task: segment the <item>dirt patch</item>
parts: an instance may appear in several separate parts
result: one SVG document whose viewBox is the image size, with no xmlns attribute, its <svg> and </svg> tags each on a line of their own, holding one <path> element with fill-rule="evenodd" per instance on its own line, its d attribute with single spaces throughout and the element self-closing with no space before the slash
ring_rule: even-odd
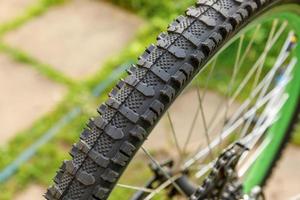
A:
<svg viewBox="0 0 300 200">
<path fill-rule="evenodd" d="M 47 189 L 43 187 L 38 185 L 32 185 L 27 188 L 27 189 L 16 196 L 15 200 L 41 200 L 43 199 L 42 195 L 43 196 L 46 190 Z"/>
<path fill-rule="evenodd" d="M 0 117 L 1 127 L 0 134 L 1 136 L 0 145 L 3 145 L 16 135 L 17 132 L 30 126 L 33 122 L 52 109 L 63 96 L 65 89 L 61 86 L 56 84 L 48 80 L 29 67 L 15 62 L 0 54 L 0 89 L 1 93 L 0 104 Z"/>
<path fill-rule="evenodd" d="M 42 16 L 29 22 L 18 30 L 8 34 L 5 38 L 6 42 L 27 52 L 42 61 L 50 64 L 59 70 L 75 78 L 83 77 L 97 70 L 104 61 L 121 50 L 134 36 L 138 28 L 142 23 L 141 19 L 121 9 L 103 1 L 85 0 L 75 0 L 62 6 L 53 8 Z"/>
<path fill-rule="evenodd" d="M 1 0 L 0 3 L 0 23 L 2 23 L 11 20 L 15 17 L 22 14 L 23 11 L 30 6 L 34 4 L 38 0 Z"/>
</svg>

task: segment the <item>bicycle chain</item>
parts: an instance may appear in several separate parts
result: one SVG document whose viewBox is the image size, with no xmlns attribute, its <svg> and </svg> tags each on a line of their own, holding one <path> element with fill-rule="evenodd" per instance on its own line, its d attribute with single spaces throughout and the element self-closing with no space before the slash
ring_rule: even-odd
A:
<svg viewBox="0 0 300 200">
<path fill-rule="evenodd" d="M 246 147 L 239 143 L 235 143 L 224 151 L 219 157 L 213 167 L 210 173 L 203 183 L 196 191 L 191 197 L 190 200 L 204 200 L 202 199 L 209 200 L 238 200 L 243 199 L 242 185 L 239 181 L 236 174 L 235 169 L 238 162 L 243 153 L 248 150 Z"/>
</svg>

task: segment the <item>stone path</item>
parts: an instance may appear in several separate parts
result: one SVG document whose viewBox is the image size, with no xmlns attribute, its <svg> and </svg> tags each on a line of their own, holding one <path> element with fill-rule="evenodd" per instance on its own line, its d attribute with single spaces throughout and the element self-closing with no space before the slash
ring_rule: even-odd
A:
<svg viewBox="0 0 300 200">
<path fill-rule="evenodd" d="M 290 145 L 286 150 L 282 156 L 283 156 L 273 173 L 271 178 L 267 185 L 266 194 L 267 200 L 287 200 L 291 197 L 293 197 L 300 193 L 300 148 Z M 297 199 L 300 200 L 300 198 Z"/>
<path fill-rule="evenodd" d="M 134 36 L 138 28 L 142 24 L 142 20 L 136 16 L 103 1 L 85 0 L 72 0 L 65 4 L 49 9 L 45 14 L 33 19 L 16 30 L 4 35 L 4 41 L 9 45 L 20 49 L 34 58 L 48 64 L 72 77 L 78 78 L 82 78 L 100 69 L 101 65 L 105 61 L 111 56 L 118 53 Z M 40 75 L 28 66 L 23 65 L 10 60 L 8 56 L 0 54 L 0 89 L 1 93 L 0 104 L 0 120 L 2 126 L 0 132 L 1 137 L 0 146 L 6 143 L 19 131 L 30 126 L 36 120 L 54 108 L 57 103 L 61 100 L 66 91 L 63 87 L 55 83 Z M 39 0 L 5 0 L 0 2 L 0 23 L 6 20 L 11 19 L 23 13 L 25 9 L 37 2 Z"/>
<path fill-rule="evenodd" d="M 0 120 L 1 124 L 0 135 L 1 136 L 0 145 L 4 144 L 14 137 L 17 132 L 30 126 L 33 122 L 52 110 L 55 106 L 62 98 L 66 90 L 61 86 L 46 79 L 28 66 L 14 62 L 9 58 L 0 54 L 0 88 L 1 94 L 0 103 Z"/>
<path fill-rule="evenodd" d="M 13 19 L 17 16 L 21 14 L 22 14 L 23 10 L 34 4 L 38 0 L 1 0 L 0 3 L 0 23 L 6 22 Z"/>
<path fill-rule="evenodd" d="M 75 0 L 62 6 L 51 9 L 44 15 L 30 22 L 18 30 L 11 33 L 5 37 L 5 41 L 10 44 L 27 52 L 43 62 L 51 64 L 54 67 L 70 76 L 77 78 L 81 78 L 94 72 L 100 68 L 102 63 L 107 60 L 110 56 L 117 54 L 134 36 L 138 27 L 142 24 L 140 18 L 103 1 L 85 0 Z"/>
<path fill-rule="evenodd" d="M 26 190 L 17 195 L 14 200 L 42 200 L 43 198 L 43 196 L 46 190 L 47 189 L 41 186 L 37 185 L 34 184 L 34 185 L 29 186 Z"/>
</svg>

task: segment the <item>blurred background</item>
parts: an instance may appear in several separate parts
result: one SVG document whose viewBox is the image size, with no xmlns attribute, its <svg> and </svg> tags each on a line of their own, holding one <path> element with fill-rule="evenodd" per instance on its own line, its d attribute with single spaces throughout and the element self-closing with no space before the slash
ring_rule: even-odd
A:
<svg viewBox="0 0 300 200">
<path fill-rule="evenodd" d="M 69 158 L 68 153 L 71 146 L 77 139 L 89 117 L 95 114 L 97 106 L 106 98 L 106 94 L 121 75 L 123 71 L 129 63 L 136 61 L 137 56 L 143 52 L 146 46 L 154 42 L 158 33 L 165 30 L 167 26 L 176 16 L 184 11 L 195 0 L 150 0 L 109 0 L 105 1 L 97 0 L 1 0 L 0 5 L 0 150 L 0 200 L 39 200 L 52 179 L 62 160 Z M 300 132 L 299 127 L 292 140 L 267 187 L 267 195 L 271 200 L 284 199 L 293 196 L 299 187 L 300 147 Z"/>
</svg>

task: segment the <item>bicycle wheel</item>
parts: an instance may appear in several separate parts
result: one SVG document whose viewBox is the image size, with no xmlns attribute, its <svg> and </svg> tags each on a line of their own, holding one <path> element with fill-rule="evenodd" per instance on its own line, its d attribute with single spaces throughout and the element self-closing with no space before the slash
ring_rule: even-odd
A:
<svg viewBox="0 0 300 200">
<path fill-rule="evenodd" d="M 300 49 L 296 41 L 296 36 L 300 31 L 300 1 L 269 0 L 215 0 L 211 1 L 199 0 L 195 6 L 188 8 L 184 16 L 179 16 L 168 28 L 168 32 L 158 36 L 157 44 L 149 47 L 139 58 L 137 64 L 128 70 L 129 76 L 119 82 L 109 95 L 109 99 L 99 107 L 98 111 L 100 115 L 92 118 L 83 132 L 78 143 L 74 145 L 71 151 L 72 160 L 64 162 L 54 179 L 55 184 L 49 188 L 45 195 L 46 199 L 70 199 L 75 200 L 95 199 L 149 199 L 156 198 L 161 199 L 179 196 L 196 199 L 237 199 L 251 192 L 257 186 L 262 186 L 267 179 L 296 122 L 299 110 L 300 82 L 300 66 L 297 60 L 300 56 Z M 151 164 L 149 171 L 145 165 L 148 160 Z M 167 135 L 172 136 L 171 140 L 163 138 Z M 160 162 L 170 157 L 172 161 Z M 170 128 L 153 128 L 164 127 L 168 123 Z M 143 142 L 149 137 L 147 144 Z"/>
</svg>

